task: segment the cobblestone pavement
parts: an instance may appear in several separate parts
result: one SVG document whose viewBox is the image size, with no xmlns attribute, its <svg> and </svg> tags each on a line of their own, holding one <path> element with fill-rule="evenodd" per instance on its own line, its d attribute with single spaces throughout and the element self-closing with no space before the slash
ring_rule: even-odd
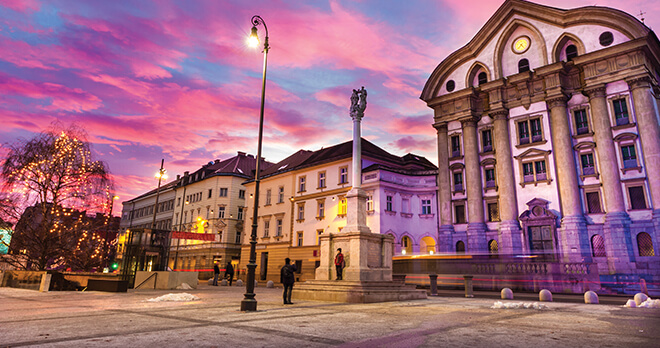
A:
<svg viewBox="0 0 660 348">
<path fill-rule="evenodd" d="M 143 290 L 126 293 L 80 292 L 53 292 L 41 293 L 29 290 L 0 288 L 0 347 L 40 346 L 45 347 L 326 347 L 556 347 L 660 347 L 660 309 L 626 309 L 619 305 L 591 305 L 561 302 L 546 303 L 549 309 L 492 309 L 495 299 L 487 298 L 434 297 L 424 300 L 370 304 L 355 304 L 303 301 L 287 306 L 281 305 L 281 289 L 256 288 L 259 311 L 247 313 L 238 311 L 245 288 L 201 286 L 194 290 Z M 170 293 L 184 292 L 198 296 L 201 300 L 190 302 L 149 302 L 145 300 Z"/>
</svg>

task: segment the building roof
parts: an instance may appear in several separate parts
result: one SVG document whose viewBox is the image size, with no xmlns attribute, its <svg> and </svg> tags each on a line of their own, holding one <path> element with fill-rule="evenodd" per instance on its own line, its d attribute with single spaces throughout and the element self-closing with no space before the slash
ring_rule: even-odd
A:
<svg viewBox="0 0 660 348">
<path fill-rule="evenodd" d="M 349 158 L 352 158 L 352 152 L 353 140 L 315 151 L 301 150 L 288 157 L 272 166 L 267 170 L 262 172 L 262 177 L 267 177 L 277 175 L 286 172 L 315 166 Z M 437 171 L 437 167 L 424 157 L 415 155 L 410 153 L 402 157 L 391 154 L 374 144 L 363 138 L 361 140 L 361 151 L 363 157 L 379 163 L 384 168 L 388 168 L 395 171 L 410 173 L 421 171 Z"/>
</svg>

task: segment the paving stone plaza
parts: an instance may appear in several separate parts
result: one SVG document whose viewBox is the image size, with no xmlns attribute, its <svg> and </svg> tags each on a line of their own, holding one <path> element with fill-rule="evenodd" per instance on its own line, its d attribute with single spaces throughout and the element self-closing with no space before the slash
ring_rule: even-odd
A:
<svg viewBox="0 0 660 348">
<path fill-rule="evenodd" d="M 214 287 L 203 284 L 195 290 L 147 290 L 122 293 L 88 292 L 40 292 L 22 289 L 0 288 L 0 347 L 316 347 L 635 347 L 657 347 L 660 341 L 660 309 L 623 308 L 626 298 L 606 298 L 598 305 L 579 304 L 579 297 L 556 297 L 555 301 L 574 301 L 545 303 L 549 309 L 492 309 L 497 294 L 475 294 L 475 298 L 468 299 L 456 296 L 440 296 L 422 300 L 368 304 L 355 304 L 309 301 L 298 301 L 292 306 L 282 306 L 281 289 L 257 287 L 258 312 L 239 312 L 244 287 Z M 201 300 L 190 302 L 149 302 L 145 300 L 172 293 L 185 293 L 197 296 Z M 534 294 L 516 294 L 515 302 L 534 302 Z"/>
</svg>

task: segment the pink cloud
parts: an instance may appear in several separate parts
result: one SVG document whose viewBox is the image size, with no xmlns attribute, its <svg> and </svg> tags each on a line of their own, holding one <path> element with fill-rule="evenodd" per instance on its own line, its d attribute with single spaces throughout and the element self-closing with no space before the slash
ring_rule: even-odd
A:
<svg viewBox="0 0 660 348">
<path fill-rule="evenodd" d="M 7 7 L 15 11 L 22 12 L 28 12 L 35 11 L 39 9 L 39 5 L 38 1 L 34 0 L 0 0 L 0 6 Z"/>
<path fill-rule="evenodd" d="M 415 152 L 426 153 L 429 148 L 434 148 L 436 144 L 436 140 L 432 138 L 430 139 L 427 137 L 418 137 L 407 136 L 400 138 L 395 141 L 388 144 L 397 148 L 403 151 L 408 152 Z"/>
<path fill-rule="evenodd" d="M 74 112 L 82 112 L 97 109 L 102 105 L 102 101 L 97 97 L 78 88 L 70 88 L 59 84 L 44 82 L 32 82 L 0 74 L 0 94 L 9 95 L 16 95 L 24 97 L 33 98 L 45 102 L 51 101 L 48 105 L 37 107 L 49 111 L 56 111 L 60 110 Z"/>
</svg>

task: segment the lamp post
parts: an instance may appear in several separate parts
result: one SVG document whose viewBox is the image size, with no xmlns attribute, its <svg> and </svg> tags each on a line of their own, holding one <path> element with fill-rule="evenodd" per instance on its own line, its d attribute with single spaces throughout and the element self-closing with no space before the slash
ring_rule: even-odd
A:
<svg viewBox="0 0 660 348">
<path fill-rule="evenodd" d="M 156 198 L 155 202 L 153 215 L 152 224 L 151 226 L 152 230 L 156 228 L 156 216 L 158 208 L 159 194 L 162 179 L 167 179 L 167 176 L 166 171 L 163 166 L 164 166 L 164 159 L 162 159 L 161 164 L 161 166 L 159 170 L 155 175 L 156 178 L 158 178 L 158 184 L 156 194 Z"/>
<path fill-rule="evenodd" d="M 257 311 L 257 302 L 254 291 L 255 285 L 256 257 L 256 245 L 259 198 L 260 178 L 260 168 L 262 145 L 266 79 L 267 55 L 270 48 L 268 41 L 268 32 L 267 27 L 263 19 L 260 16 L 256 15 L 251 18 L 252 27 L 249 42 L 251 46 L 256 47 L 259 42 L 257 32 L 257 25 L 264 25 L 265 34 L 264 47 L 263 51 L 264 55 L 262 81 L 261 101 L 258 140 L 258 145 L 256 161 L 255 181 L 255 185 L 252 226 L 250 241 L 250 251 L 249 260 L 247 266 L 247 277 L 246 292 L 242 301 L 240 311 Z"/>
</svg>

